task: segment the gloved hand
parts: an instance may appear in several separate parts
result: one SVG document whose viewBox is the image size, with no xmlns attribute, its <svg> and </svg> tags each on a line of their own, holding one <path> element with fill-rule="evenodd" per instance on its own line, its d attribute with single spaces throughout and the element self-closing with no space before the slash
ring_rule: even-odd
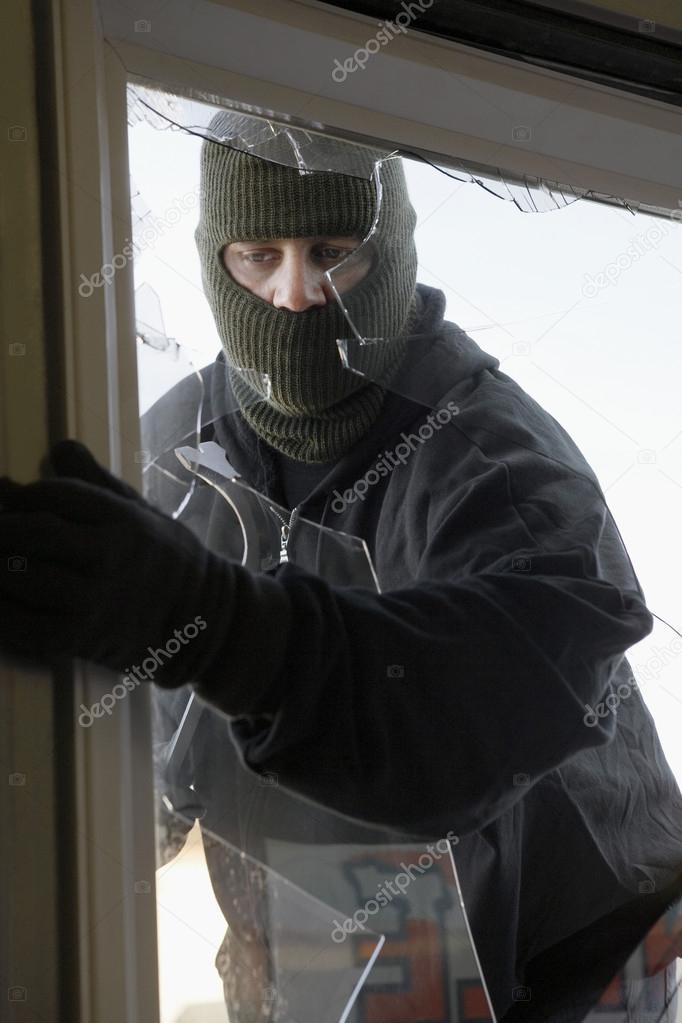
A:
<svg viewBox="0 0 682 1023">
<path fill-rule="evenodd" d="M 172 687 L 191 681 L 213 660 L 229 628 L 234 600 L 234 573 L 237 566 L 207 550 L 188 528 L 154 509 L 136 491 L 107 472 L 82 444 L 68 440 L 53 447 L 49 463 L 58 477 L 24 485 L 0 478 L 0 651 L 28 663 L 48 665 L 63 657 L 81 657 L 117 671 L 127 671 L 155 655 L 158 665 L 153 674 L 154 682 Z"/>
</svg>

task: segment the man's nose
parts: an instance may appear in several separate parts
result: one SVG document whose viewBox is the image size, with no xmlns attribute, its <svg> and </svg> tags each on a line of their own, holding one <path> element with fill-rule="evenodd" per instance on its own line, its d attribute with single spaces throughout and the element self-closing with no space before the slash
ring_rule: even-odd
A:
<svg viewBox="0 0 682 1023">
<path fill-rule="evenodd" d="M 321 271 L 304 258 L 294 257 L 285 261 L 278 271 L 274 286 L 272 304 L 277 308 L 285 308 L 294 312 L 301 312 L 313 307 L 327 305 L 327 298 L 324 288 L 325 279 Z"/>
</svg>

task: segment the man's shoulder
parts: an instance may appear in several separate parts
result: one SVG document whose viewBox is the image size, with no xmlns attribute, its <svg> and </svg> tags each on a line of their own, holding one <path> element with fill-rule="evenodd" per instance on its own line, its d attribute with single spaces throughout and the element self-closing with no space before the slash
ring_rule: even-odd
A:
<svg viewBox="0 0 682 1023">
<path fill-rule="evenodd" d="M 536 482 L 544 476 L 581 476 L 596 483 L 596 477 L 585 456 L 564 425 L 517 381 L 502 371 L 497 360 L 480 349 L 472 339 L 458 329 L 454 344 L 444 345 L 438 363 L 438 400 L 416 415 L 411 430 L 421 429 L 419 446 L 422 457 L 415 461 L 415 468 L 431 464 L 433 471 L 460 474 L 465 464 L 474 475 L 492 461 L 505 464 L 516 473 L 528 472 Z"/>
<path fill-rule="evenodd" d="M 140 418 L 141 437 L 143 450 L 150 452 L 151 458 L 157 458 L 185 437 L 196 431 L 197 420 L 199 415 L 204 422 L 210 414 L 210 397 L 211 383 L 216 363 L 212 361 L 200 369 L 191 371 L 179 380 L 147 409 Z"/>
</svg>

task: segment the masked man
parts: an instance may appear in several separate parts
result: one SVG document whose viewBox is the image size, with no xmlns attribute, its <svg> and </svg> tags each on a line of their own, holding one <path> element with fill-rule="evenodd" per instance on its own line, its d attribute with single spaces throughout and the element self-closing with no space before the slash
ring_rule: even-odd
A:
<svg viewBox="0 0 682 1023">
<path fill-rule="evenodd" d="M 236 137 L 233 115 L 221 114 L 212 122 L 201 158 L 202 200 L 197 237 L 204 287 L 223 346 L 216 363 L 202 371 L 202 441 L 216 440 L 243 481 L 288 513 L 279 564 L 259 572 L 240 565 L 221 529 L 221 495 L 202 492 L 181 523 L 166 516 L 168 476 L 160 473 L 145 502 L 95 463 L 80 446 L 67 442 L 52 450 L 53 478 L 25 486 L 2 482 L 2 555 L 25 554 L 29 570 L 2 578 L 0 640 L 6 655 L 47 664 L 64 655 L 85 658 L 120 672 L 200 617 L 205 628 L 160 666 L 154 680 L 163 691 L 157 711 L 174 730 L 180 717 L 176 697 L 187 683 L 214 713 L 191 753 L 193 784 L 217 822 L 238 796 L 218 790 L 216 761 L 230 757 L 245 767 L 245 787 L 272 776 L 286 799 L 336 814 L 345 842 L 358 838 L 364 827 L 429 839 L 457 834 L 457 867 L 476 945 L 499 1019 L 581 1020 L 600 991 L 676 894 L 682 858 L 682 798 L 661 750 L 653 721 L 635 687 L 614 714 L 589 713 L 633 679 L 624 653 L 651 632 L 652 619 L 593 472 L 566 432 L 460 329 L 444 321 L 444 294 L 416 282 L 415 221 L 399 159 L 382 161 L 380 178 L 347 172 L 355 147 L 338 145 L 349 158 L 342 171 L 316 163 L 313 169 L 217 140 Z M 380 587 L 337 585 L 286 555 L 306 522 L 365 540 Z M 195 380 L 180 384 L 144 417 L 144 445 L 155 451 L 184 406 L 196 410 Z M 343 366 L 336 340 L 345 338 L 361 372 Z M 235 934 L 248 930 L 249 907 L 232 911 Z M 211 875 L 218 890 L 227 885 L 216 859 Z"/>
</svg>

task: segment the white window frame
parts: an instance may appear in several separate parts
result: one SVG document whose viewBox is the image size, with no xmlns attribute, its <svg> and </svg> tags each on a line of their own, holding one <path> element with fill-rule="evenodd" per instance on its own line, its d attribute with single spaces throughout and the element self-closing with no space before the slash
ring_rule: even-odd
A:
<svg viewBox="0 0 682 1023">
<path fill-rule="evenodd" d="M 419 34 L 416 28 L 394 40 L 341 90 L 329 76 L 320 78 L 320 54 L 346 59 L 378 31 L 375 20 L 287 0 L 262 0 L 255 16 L 251 0 L 184 1 L 187 16 L 182 30 L 174 34 L 171 19 L 179 0 L 162 5 L 149 33 L 135 32 L 129 4 L 108 0 L 52 0 L 58 154 L 57 174 L 61 199 L 65 354 L 64 411 L 69 435 L 86 443 L 101 460 L 139 488 L 140 476 L 132 265 L 119 269 L 112 282 L 85 300 L 78 296 L 79 275 L 95 272 L 131 239 L 125 95 L 129 78 L 174 90 L 196 90 L 325 125 L 348 138 L 366 138 L 408 148 L 448 164 L 463 160 L 621 196 L 630 203 L 661 211 L 679 210 L 682 191 L 676 184 L 682 160 L 682 110 Z M 78 835 L 80 1003 L 73 1015 L 83 1023 L 107 1020 L 148 1023 L 158 1019 L 153 820 L 148 691 L 141 689 L 119 704 L 115 714 L 90 729 L 75 727 L 75 757 L 78 786 L 76 820 L 63 823 Z M 79 666 L 74 714 L 112 686 L 107 673 Z M 224 61 L 215 55 L 216 30 L 206 31 L 209 18 L 223 19 Z M 315 42 L 316 68 L 306 60 L 280 61 L 281 53 L 303 53 Z M 249 52 L 260 55 L 251 75 L 229 63 Z M 512 138 L 512 127 L 527 124 L 534 130 L 522 145 Z M 279 50 L 268 52 L 266 44 L 276 36 Z M 622 173 L 626 156 L 637 173 Z"/>
</svg>

